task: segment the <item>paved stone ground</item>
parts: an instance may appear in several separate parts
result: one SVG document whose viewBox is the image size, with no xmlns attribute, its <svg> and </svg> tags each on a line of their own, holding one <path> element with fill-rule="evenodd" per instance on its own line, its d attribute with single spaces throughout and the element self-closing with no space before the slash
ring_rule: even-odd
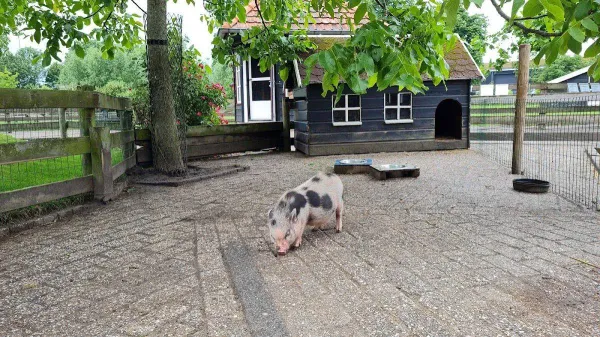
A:
<svg viewBox="0 0 600 337">
<path fill-rule="evenodd" d="M 30 230 L 0 242 L 0 335 L 126 335 L 135 336 L 156 335 L 240 336 L 251 335 L 336 336 L 382 335 L 448 336 L 537 335 L 583 336 L 600 335 L 600 272 L 596 266 L 600 266 L 600 214 L 579 208 L 553 194 L 530 195 L 513 192 L 508 171 L 472 151 L 371 155 L 378 162 L 401 161 L 421 166 L 421 176 L 416 179 L 376 181 L 366 176 L 344 176 L 346 208 L 343 233 L 331 231 L 307 232 L 302 246 L 281 259 L 271 255 L 266 239 L 266 212 L 284 190 L 308 179 L 316 170 L 330 170 L 334 157 L 306 158 L 294 153 L 254 156 L 204 162 L 204 166 L 218 166 L 236 163 L 252 167 L 247 172 L 177 188 L 161 187 L 138 187 L 115 202 L 46 227 Z"/>
</svg>

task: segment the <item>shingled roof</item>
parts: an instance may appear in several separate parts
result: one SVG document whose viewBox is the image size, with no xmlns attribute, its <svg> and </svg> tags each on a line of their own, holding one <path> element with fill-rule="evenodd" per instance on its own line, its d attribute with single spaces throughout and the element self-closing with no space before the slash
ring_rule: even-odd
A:
<svg viewBox="0 0 600 337">
<path fill-rule="evenodd" d="M 450 74 L 448 80 L 482 79 L 485 78 L 473 59 L 463 42 L 459 39 L 456 43 L 453 49 L 446 53 L 445 59 L 449 67 Z M 324 69 L 318 64 L 312 70 L 309 84 L 322 83 L 324 73 Z M 298 66 L 299 75 L 303 81 L 306 74 L 306 67 L 299 61 Z M 424 80 L 429 80 L 431 79 L 425 75 L 421 78 Z"/>
<path fill-rule="evenodd" d="M 445 59 L 449 66 L 450 70 L 449 80 L 481 79 L 485 78 L 463 42 L 459 39 L 454 48 L 445 54 Z M 316 12 L 311 13 L 316 22 L 309 25 L 309 34 L 333 35 L 350 34 L 350 27 L 345 23 L 344 16 L 353 17 L 355 9 L 350 9 L 344 12 L 335 12 L 335 18 L 331 18 L 328 14 L 320 15 Z M 252 1 L 246 8 L 246 22 L 241 22 L 236 18 L 230 23 L 224 24 L 219 30 L 219 35 L 245 30 L 253 27 L 262 26 L 262 21 L 254 1 Z M 311 74 L 310 83 L 321 83 L 324 71 L 321 67 L 317 65 L 313 69 Z M 305 68 L 300 61 L 298 69 L 303 80 L 305 75 Z M 368 23 L 366 16 L 361 22 L 361 24 Z M 429 80 L 428 76 L 423 76 L 423 80 Z"/>
<path fill-rule="evenodd" d="M 350 32 L 350 27 L 345 22 L 344 17 L 348 17 L 353 18 L 355 9 L 348 9 L 350 10 L 339 11 L 335 11 L 334 19 L 327 14 L 321 16 L 318 12 L 311 11 L 312 15 L 316 22 L 316 23 L 309 25 L 308 32 Z M 262 21 L 256 6 L 255 2 L 252 1 L 246 8 L 246 22 L 241 22 L 236 18 L 230 23 L 225 23 L 219 30 L 219 35 L 231 31 L 244 30 L 249 28 L 262 26 Z M 365 18 L 361 23 L 368 22 Z"/>
</svg>

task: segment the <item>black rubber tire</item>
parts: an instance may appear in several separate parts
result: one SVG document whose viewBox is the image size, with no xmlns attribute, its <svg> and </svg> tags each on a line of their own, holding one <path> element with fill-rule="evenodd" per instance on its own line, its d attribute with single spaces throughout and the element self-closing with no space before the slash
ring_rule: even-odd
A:
<svg viewBox="0 0 600 337">
<path fill-rule="evenodd" d="M 513 179 L 513 188 L 518 191 L 530 193 L 544 193 L 548 192 L 551 184 L 547 181 L 532 179 Z"/>
</svg>

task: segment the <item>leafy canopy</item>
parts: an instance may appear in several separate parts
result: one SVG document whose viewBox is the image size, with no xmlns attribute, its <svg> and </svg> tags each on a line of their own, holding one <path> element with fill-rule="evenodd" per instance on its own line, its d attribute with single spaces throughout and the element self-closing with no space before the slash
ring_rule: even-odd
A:
<svg viewBox="0 0 600 337">
<path fill-rule="evenodd" d="M 540 68 L 536 67 L 532 69 L 532 81 L 536 83 L 544 83 L 562 76 L 582 68 L 591 64 L 591 61 L 584 59 L 581 56 L 577 55 L 575 56 L 560 56 L 551 64 Z"/>
<path fill-rule="evenodd" d="M 460 21 L 459 10 L 474 5 L 481 6 L 484 0 L 406 0 L 260 0 L 252 0 L 259 8 L 264 27 L 255 27 L 241 34 L 241 39 L 229 38 L 223 39 L 217 38 L 213 41 L 215 58 L 223 63 L 236 62 L 231 52 L 234 47 L 241 55 L 257 58 L 263 70 L 274 64 L 283 64 L 281 74 L 285 79 L 289 74 L 291 61 L 315 46 L 306 37 L 309 25 L 315 21 L 310 13 L 338 18 L 355 31 L 352 37 L 325 50 L 320 51 L 306 60 L 308 67 L 318 64 L 325 69 L 324 91 L 341 90 L 343 82 L 355 92 L 363 92 L 368 88 L 376 85 L 381 89 L 395 85 L 417 92 L 425 90 L 421 75 L 426 75 L 436 84 L 448 77 L 448 69 L 443 57 L 446 47 L 453 45 L 452 28 Z M 137 16 L 127 13 L 128 2 L 113 0 L 0 0 L 0 37 L 8 31 L 26 34 L 34 41 L 46 41 L 46 49 L 37 59 L 42 59 L 44 65 L 49 65 L 52 58 L 59 60 L 58 53 L 61 46 L 72 48 L 77 56 L 83 57 L 86 51 L 83 45 L 92 39 L 103 41 L 99 51 L 106 58 L 113 58 L 120 47 L 130 48 L 141 41 L 140 36 L 142 25 Z M 595 79 L 600 79 L 600 1 L 593 0 L 489 0 L 506 22 L 508 29 L 519 37 L 520 42 L 530 42 L 538 53 L 535 60 L 546 59 L 546 64 L 550 64 L 568 51 L 594 59 L 589 72 Z M 250 0 L 203 1 L 208 13 L 203 19 L 214 29 L 237 18 L 241 22 L 246 21 L 246 8 Z M 506 3 L 512 7 L 510 13 L 503 13 L 502 8 Z"/>
<path fill-rule="evenodd" d="M 14 54 L 8 51 L 0 55 L 0 69 L 6 69 L 11 73 L 17 75 L 17 86 L 21 88 L 31 88 L 38 87 L 43 80 L 45 71 L 41 64 L 34 64 L 33 60 L 42 54 L 39 50 L 29 47 L 18 49 Z"/>
<path fill-rule="evenodd" d="M 127 1 L 103 0 L 0 0 L 0 37 L 8 32 L 28 35 L 32 41 L 39 43 L 46 40 L 46 49 L 36 60 L 41 59 L 44 66 L 49 66 L 52 58 L 61 61 L 58 55 L 61 47 L 74 48 L 78 55 L 84 57 L 85 51 L 82 45 L 92 39 L 104 41 L 100 51 L 106 58 L 112 58 L 119 46 L 129 48 L 140 42 L 140 32 L 143 26 L 136 15 L 127 13 Z"/>
<path fill-rule="evenodd" d="M 485 54 L 489 43 L 487 33 L 488 22 L 486 17 L 481 14 L 470 15 L 466 10 L 461 8 L 458 13 L 456 24 L 453 31 L 458 34 L 465 43 L 468 49 L 476 63 L 481 66 Z"/>
<path fill-rule="evenodd" d="M 16 88 L 18 83 L 17 78 L 17 74 L 11 74 L 9 71 L 5 70 L 4 71 L 0 71 L 0 88 Z"/>
</svg>

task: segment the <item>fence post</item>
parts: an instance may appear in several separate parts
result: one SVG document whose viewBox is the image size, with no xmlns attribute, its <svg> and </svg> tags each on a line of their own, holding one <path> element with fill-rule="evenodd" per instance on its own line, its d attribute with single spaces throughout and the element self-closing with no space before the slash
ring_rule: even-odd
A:
<svg viewBox="0 0 600 337">
<path fill-rule="evenodd" d="M 59 125 L 61 138 L 67 138 L 67 129 L 66 112 L 66 108 L 60 108 L 59 111 Z"/>
<path fill-rule="evenodd" d="M 283 126 L 282 135 L 283 139 L 282 140 L 282 152 L 291 152 L 290 125 L 290 110 L 287 102 L 284 96 L 282 99 L 282 122 Z"/>
<path fill-rule="evenodd" d="M 95 108 L 84 108 L 78 110 L 79 115 L 80 127 L 80 137 L 86 137 L 90 136 L 90 128 L 91 128 L 96 126 L 95 119 Z M 83 154 L 82 157 L 82 168 L 84 176 L 92 174 L 91 154 Z M 83 91 L 93 91 L 94 88 L 90 86 L 81 86 L 76 89 Z"/>
<path fill-rule="evenodd" d="M 529 44 L 521 44 L 519 47 L 519 64 L 517 86 L 517 94 L 515 104 L 515 115 L 514 124 L 513 145 L 512 168 L 512 174 L 522 174 L 522 158 L 523 152 L 524 132 L 526 111 L 529 76 L 529 68 L 530 50 L 531 48 Z"/>
<path fill-rule="evenodd" d="M 109 127 L 95 127 L 90 128 L 91 164 L 94 186 L 94 195 L 95 199 L 106 201 L 113 195 L 113 187 L 112 164 L 111 152 L 110 131 Z"/>
</svg>

